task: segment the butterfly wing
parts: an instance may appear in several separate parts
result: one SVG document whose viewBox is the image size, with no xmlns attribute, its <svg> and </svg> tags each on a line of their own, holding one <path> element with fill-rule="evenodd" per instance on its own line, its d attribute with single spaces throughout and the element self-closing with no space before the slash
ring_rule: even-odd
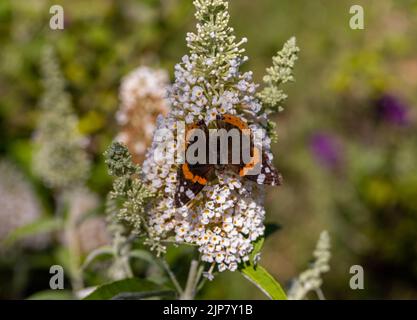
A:
<svg viewBox="0 0 417 320">
<path fill-rule="evenodd" d="M 228 114 L 218 115 L 216 121 L 218 130 L 224 129 L 227 134 L 230 134 L 232 129 L 239 133 L 239 147 L 235 151 L 233 143 L 235 141 L 232 139 L 228 139 L 228 168 L 232 171 L 237 172 L 241 166 L 240 163 L 243 163 L 243 156 L 244 152 L 249 152 L 252 147 L 253 141 L 250 128 L 246 122 L 238 117 Z M 240 161 L 234 161 L 233 152 L 239 152 L 237 159 Z M 218 148 L 217 152 L 220 154 L 221 150 Z M 250 139 L 246 141 L 246 145 L 244 142 L 244 139 Z"/>
<path fill-rule="evenodd" d="M 177 208 L 186 205 L 198 195 L 212 178 L 214 171 L 214 166 L 209 164 L 206 158 L 205 163 L 201 163 L 191 164 L 186 161 L 179 167 L 177 175 L 177 185 L 175 197 L 175 205 Z M 191 141 L 192 139 L 193 130 L 201 129 L 205 134 L 206 140 L 206 144 L 205 148 L 207 149 L 208 133 L 208 129 L 204 121 L 201 121 L 188 127 L 186 133 L 186 152 L 189 146 L 199 141 L 195 140 Z"/>
<path fill-rule="evenodd" d="M 239 172 L 242 175 L 246 177 L 246 178 L 259 184 L 262 184 L 275 186 L 282 185 L 283 180 L 282 176 L 274 166 L 265 152 L 263 152 L 261 157 L 253 159 L 256 161 L 262 161 L 258 163 L 256 162 L 253 163 L 254 166 L 252 168 L 251 164 L 242 166 Z M 260 166 L 260 168 L 256 168 L 256 166 Z M 255 173 L 251 172 L 253 169 Z M 259 149 L 257 152 L 259 153 Z"/>
<path fill-rule="evenodd" d="M 218 127 L 227 129 L 236 128 L 242 132 L 241 149 L 242 154 L 248 153 L 251 157 L 251 161 L 247 163 L 242 162 L 239 165 L 233 164 L 228 165 L 233 171 L 237 171 L 239 175 L 259 184 L 274 185 L 282 185 L 282 176 L 273 165 L 268 156 L 265 152 L 261 152 L 258 148 L 254 146 L 254 140 L 253 135 L 248 125 L 244 120 L 232 115 L 224 114 L 226 115 L 220 115 L 217 119 Z M 249 135 L 250 143 L 248 144 L 243 144 L 243 139 L 245 132 L 247 135 L 249 131 L 250 137 Z M 229 153 L 231 149 L 229 145 Z"/>
<path fill-rule="evenodd" d="M 199 193 L 200 193 L 210 180 L 214 172 L 214 166 L 208 164 L 202 165 L 198 164 L 192 165 L 186 164 L 182 164 L 178 170 L 178 179 L 177 188 L 175 196 L 175 206 L 178 208 L 188 204 L 191 201 L 196 198 Z"/>
</svg>

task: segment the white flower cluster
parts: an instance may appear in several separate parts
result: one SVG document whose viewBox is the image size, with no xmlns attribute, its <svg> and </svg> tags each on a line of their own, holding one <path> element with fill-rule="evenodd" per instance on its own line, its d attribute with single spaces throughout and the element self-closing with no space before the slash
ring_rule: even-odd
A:
<svg viewBox="0 0 417 320">
<path fill-rule="evenodd" d="M 199 21 L 197 34 L 191 34 L 187 36 L 188 45 L 191 49 L 191 55 L 183 57 L 182 62 L 175 67 L 175 82 L 170 92 L 171 111 L 166 118 L 159 120 L 158 130 L 169 130 L 173 135 L 166 135 L 165 143 L 168 154 L 164 157 L 155 157 L 161 141 L 155 140 L 147 155 L 143 167 L 144 179 L 152 185 L 153 191 L 160 195 L 160 200 L 157 206 L 148 212 L 148 224 L 160 240 L 173 236 L 176 242 L 197 245 L 201 254 L 201 260 L 216 265 L 219 272 L 229 270 L 234 271 L 238 268 L 238 264 L 248 260 L 253 247 L 252 242 L 264 234 L 264 223 L 265 211 L 263 205 L 262 186 L 236 176 L 232 172 L 218 173 L 218 180 L 206 186 L 193 202 L 191 206 L 176 209 L 174 205 L 174 196 L 176 191 L 178 166 L 170 161 L 177 151 L 175 135 L 177 121 L 181 121 L 190 124 L 203 119 L 208 126 L 220 114 L 232 114 L 248 121 L 253 129 L 260 129 L 267 119 L 267 115 L 262 111 L 262 107 L 256 96 L 257 85 L 252 81 L 252 72 L 240 73 L 240 66 L 248 59 L 240 55 L 244 50 L 239 48 L 246 40 L 234 43 L 233 29 L 227 26 L 228 19 L 227 2 L 219 0 L 200 0 L 195 2 Z M 266 135 L 263 141 L 265 151 L 269 151 L 270 141 Z"/>
<path fill-rule="evenodd" d="M 235 69 L 243 63 L 243 60 L 231 60 L 225 66 L 227 75 L 233 74 L 233 78 L 223 77 L 219 78 L 220 82 L 225 82 L 233 80 L 230 86 L 223 85 L 222 90 L 217 90 L 216 85 L 212 85 L 206 78 L 196 76 L 198 57 L 194 55 L 183 57 L 182 62 L 175 67 L 175 82 L 171 91 L 172 116 L 178 120 L 182 120 L 189 124 L 204 119 L 206 123 L 213 122 L 218 114 L 238 114 L 244 117 L 251 116 L 253 119 L 256 115 L 258 121 L 266 118 L 266 114 L 259 114 L 262 106 L 258 100 L 254 97 L 257 87 L 253 82 L 252 77 L 252 72 L 240 73 Z"/>
<path fill-rule="evenodd" d="M 68 204 L 68 212 L 69 214 L 67 227 L 61 236 L 61 240 L 65 245 L 69 246 L 78 253 L 87 254 L 95 249 L 110 243 L 110 236 L 106 228 L 106 222 L 103 217 L 95 216 L 91 216 L 92 211 L 98 208 L 99 202 L 99 197 L 85 187 L 80 187 L 66 191 L 64 195 L 65 202 Z"/>
<path fill-rule="evenodd" d="M 134 106 L 138 99 L 149 97 L 157 99 L 166 97 L 166 88 L 168 81 L 168 74 L 163 70 L 155 70 L 145 66 L 141 66 L 129 73 L 122 81 L 120 92 L 120 98 L 124 107 L 128 109 L 134 107 Z"/>
<path fill-rule="evenodd" d="M 282 89 L 278 88 L 283 84 L 294 81 L 293 70 L 295 63 L 298 59 L 298 55 L 299 49 L 296 44 L 296 39 L 293 37 L 288 40 L 284 45 L 282 50 L 277 55 L 273 57 L 273 65 L 266 70 L 267 73 L 263 79 L 265 86 L 263 90 L 256 95 L 263 103 L 265 108 L 270 110 L 268 112 L 282 111 L 282 102 L 286 100 L 287 96 Z"/>
<path fill-rule="evenodd" d="M 142 66 L 136 69 L 123 78 L 120 89 L 120 108 L 116 115 L 116 119 L 121 129 L 119 134 L 116 140 L 126 145 L 133 156 L 133 160 L 137 163 L 141 163 L 152 140 L 152 136 L 154 132 L 156 119 L 159 114 L 166 115 L 169 109 L 167 99 L 167 91 L 169 82 L 169 78 L 166 71 Z"/>
<path fill-rule="evenodd" d="M 90 171 L 91 163 L 85 148 L 87 139 L 80 134 L 78 127 L 78 118 L 72 107 L 70 95 L 65 91 L 65 80 L 62 74 L 54 49 L 48 46 L 43 49 L 41 68 L 43 76 L 43 83 L 44 91 L 40 105 L 40 116 L 35 133 L 35 148 L 33 158 L 33 165 L 34 173 L 41 178 L 46 185 L 52 188 L 60 190 L 73 187 L 84 183 Z"/>
<path fill-rule="evenodd" d="M 0 243 L 7 238 L 7 236 L 17 228 L 30 224 L 41 218 L 41 207 L 31 186 L 20 171 L 13 165 L 1 159 L 0 164 Z M 45 234 L 38 235 L 29 237 L 23 240 L 22 245 L 26 247 L 38 249 L 45 247 L 49 241 L 49 236 Z"/>
<path fill-rule="evenodd" d="M 330 270 L 329 261 L 331 257 L 330 246 L 330 237 L 327 231 L 323 231 L 320 235 L 319 239 L 317 243 L 316 248 L 313 254 L 315 260 L 313 264 L 306 271 L 302 272 L 299 276 L 294 282 L 292 286 L 289 291 L 288 298 L 290 300 L 301 300 L 305 298 L 310 291 L 316 291 L 320 298 L 320 300 L 324 298 L 322 293 L 320 289 L 323 281 L 322 278 L 322 274 L 327 272 Z"/>
</svg>

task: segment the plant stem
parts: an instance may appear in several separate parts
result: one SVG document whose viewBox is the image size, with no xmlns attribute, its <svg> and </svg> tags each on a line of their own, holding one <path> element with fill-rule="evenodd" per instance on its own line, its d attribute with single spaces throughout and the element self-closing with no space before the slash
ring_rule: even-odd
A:
<svg viewBox="0 0 417 320">
<path fill-rule="evenodd" d="M 205 284 L 207 280 L 210 274 L 211 276 L 215 266 L 215 262 L 214 264 L 213 262 L 209 269 L 206 273 L 209 274 L 206 276 L 204 276 L 201 280 L 201 276 L 204 272 L 204 266 L 203 266 L 199 269 L 199 273 L 201 271 L 198 276 L 198 282 L 197 280 L 196 287 L 196 292 L 200 291 L 203 287 Z M 199 280 L 200 283 L 198 283 Z M 211 278 L 210 281 L 212 280 Z"/>
<path fill-rule="evenodd" d="M 124 256 L 119 258 L 121 261 L 124 271 L 125 274 L 127 278 L 133 278 L 134 276 L 133 272 L 130 265 L 129 257 L 126 257 Z"/>
<path fill-rule="evenodd" d="M 81 247 L 80 240 L 77 235 L 77 225 L 75 220 L 71 215 L 65 219 L 64 229 L 65 235 L 67 239 L 69 256 L 70 276 L 71 285 L 74 292 L 81 290 L 84 286 L 83 275 L 81 269 Z M 68 209 L 68 204 L 65 200 L 65 192 L 61 190 L 56 192 L 56 202 L 55 217 L 59 219 L 64 219 L 65 214 Z"/>
<path fill-rule="evenodd" d="M 194 291 L 197 292 L 199 291 L 201 287 L 199 285 L 200 280 L 204 270 L 204 265 L 200 265 L 198 269 L 197 274 L 194 285 Z"/>
<path fill-rule="evenodd" d="M 325 296 L 324 295 L 322 290 L 320 289 L 322 288 L 317 288 L 316 291 L 316 293 L 319 299 L 322 300 L 326 300 Z"/>
<path fill-rule="evenodd" d="M 161 259 L 161 261 L 162 265 L 170 278 L 175 287 L 177 291 L 180 295 L 181 297 L 184 293 L 184 292 L 175 275 L 170 268 L 166 260 L 165 259 Z"/>
<path fill-rule="evenodd" d="M 185 289 L 183 293 L 180 297 L 180 300 L 193 300 L 195 296 L 196 290 L 195 291 L 197 277 L 198 273 L 197 271 L 198 269 L 198 261 L 196 260 L 192 260 L 191 263 L 187 281 Z"/>
</svg>

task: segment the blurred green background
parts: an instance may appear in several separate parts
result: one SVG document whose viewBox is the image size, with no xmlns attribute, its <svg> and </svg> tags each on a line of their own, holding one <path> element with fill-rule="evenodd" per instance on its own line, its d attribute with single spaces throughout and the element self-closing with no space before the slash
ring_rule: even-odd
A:
<svg viewBox="0 0 417 320">
<path fill-rule="evenodd" d="M 262 258 L 263 265 L 285 286 L 307 266 L 320 231 L 327 228 L 332 238 L 331 271 L 324 276 L 323 292 L 328 299 L 417 298 L 417 129 L 416 125 L 417 81 L 417 2 L 412 0 L 313 1 L 269 0 L 233 0 L 230 5 L 232 25 L 238 37 L 248 37 L 247 54 L 250 59 L 245 68 L 253 71 L 259 83 L 271 58 L 289 37 L 296 36 L 301 51 L 295 72 L 297 82 L 286 87 L 289 96 L 285 110 L 277 116 L 279 142 L 274 145 L 275 161 L 285 179 L 284 187 L 268 190 L 267 220 L 283 226 L 280 231 L 268 239 Z M 102 154 L 118 131 L 115 116 L 119 103 L 118 90 L 121 78 L 139 65 L 161 67 L 169 71 L 173 80 L 173 67 L 186 52 L 185 33 L 195 29 L 194 10 L 191 0 L 116 0 L 20 1 L 2 0 L 0 7 L 0 157 L 13 163 L 29 181 L 40 201 L 43 215 L 52 215 L 54 205 L 52 192 L 34 175 L 31 164 L 33 134 L 39 115 L 39 103 L 42 93 L 40 73 L 40 54 L 46 43 L 54 46 L 79 120 L 79 130 L 89 139 L 88 152 L 94 164 L 87 186 L 103 200 L 113 181 L 107 174 Z M 25 298 L 49 288 L 49 265 L 62 263 L 65 246 L 54 240 L 41 249 L 16 248 L 10 251 L 0 251 L 0 299 Z M 206 286 L 198 298 L 237 299 L 264 298 L 238 274 L 224 273 Z M 65 11 L 65 30 L 49 29 L 49 7 L 54 4 L 61 4 Z M 365 273 L 365 290 L 349 289 L 349 267 L 356 264 L 363 266 Z M 349 28 L 350 6 L 361 4 L 365 11 L 365 30 L 353 30 Z M 168 256 L 178 273 L 185 273 L 183 261 L 187 260 L 187 250 L 171 250 Z M 93 285 L 96 280 L 92 274 L 88 279 Z"/>
</svg>

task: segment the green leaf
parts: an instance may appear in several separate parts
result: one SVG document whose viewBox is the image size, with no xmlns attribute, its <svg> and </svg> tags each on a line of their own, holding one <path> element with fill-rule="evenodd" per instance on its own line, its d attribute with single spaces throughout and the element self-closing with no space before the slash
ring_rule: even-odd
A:
<svg viewBox="0 0 417 320">
<path fill-rule="evenodd" d="M 83 300 L 100 300 L 117 299 L 121 299 L 134 296 L 137 299 L 152 297 L 169 294 L 173 293 L 173 291 L 160 286 L 150 281 L 135 278 L 126 279 L 117 281 L 100 286 Z"/>
<path fill-rule="evenodd" d="M 241 267 L 240 271 L 242 275 L 256 286 L 266 295 L 273 300 L 287 300 L 287 296 L 281 286 L 263 267 L 259 266 L 255 266 L 252 264 L 248 264 Z"/>
<path fill-rule="evenodd" d="M 71 300 L 75 299 L 71 291 L 67 290 L 43 290 L 45 291 L 40 291 L 33 294 L 26 299 L 28 300 Z"/>
<path fill-rule="evenodd" d="M 121 293 L 113 297 L 112 300 L 138 300 L 148 298 L 165 296 L 166 295 L 172 295 L 173 291 L 168 289 L 166 290 L 155 291 L 143 292 L 127 292 Z"/>
<path fill-rule="evenodd" d="M 93 261 L 101 256 L 106 255 L 113 255 L 113 248 L 110 246 L 103 246 L 101 247 L 96 249 L 89 253 L 84 262 L 81 268 L 83 270 L 85 270 Z"/>
<path fill-rule="evenodd" d="M 149 252 L 145 250 L 137 249 L 130 251 L 129 256 L 132 258 L 136 258 L 147 262 L 151 264 L 155 264 L 159 266 L 158 262 L 156 260 L 153 255 Z"/>
<path fill-rule="evenodd" d="M 10 233 L 4 241 L 4 245 L 11 245 L 16 242 L 23 239 L 28 237 L 33 236 L 44 233 L 47 233 L 59 230 L 63 227 L 63 221 L 59 219 L 53 218 L 42 218 L 30 224 L 25 225 L 16 229 Z"/>
<path fill-rule="evenodd" d="M 250 259 L 251 263 L 256 264 L 255 258 L 260 252 L 264 244 L 265 240 L 266 239 L 271 235 L 277 231 L 281 229 L 281 226 L 277 224 L 273 223 L 267 223 L 265 226 L 265 231 L 264 236 L 260 237 L 255 241 L 253 243 L 253 251 L 251 252 Z"/>
<path fill-rule="evenodd" d="M 260 237 L 254 242 L 253 243 L 253 250 L 250 255 L 250 261 L 252 264 L 256 264 L 256 257 L 260 252 L 263 246 L 265 241 L 265 237 Z"/>
<path fill-rule="evenodd" d="M 282 227 L 278 225 L 273 223 L 268 223 L 265 227 L 265 234 L 252 243 L 254 247 L 251 253 L 249 262 L 242 265 L 239 269 L 245 278 L 246 278 L 255 285 L 270 298 L 276 300 L 287 300 L 286 295 L 279 283 L 262 267 L 257 265 L 256 257 L 261 251 L 265 241 L 264 240 Z"/>
</svg>

